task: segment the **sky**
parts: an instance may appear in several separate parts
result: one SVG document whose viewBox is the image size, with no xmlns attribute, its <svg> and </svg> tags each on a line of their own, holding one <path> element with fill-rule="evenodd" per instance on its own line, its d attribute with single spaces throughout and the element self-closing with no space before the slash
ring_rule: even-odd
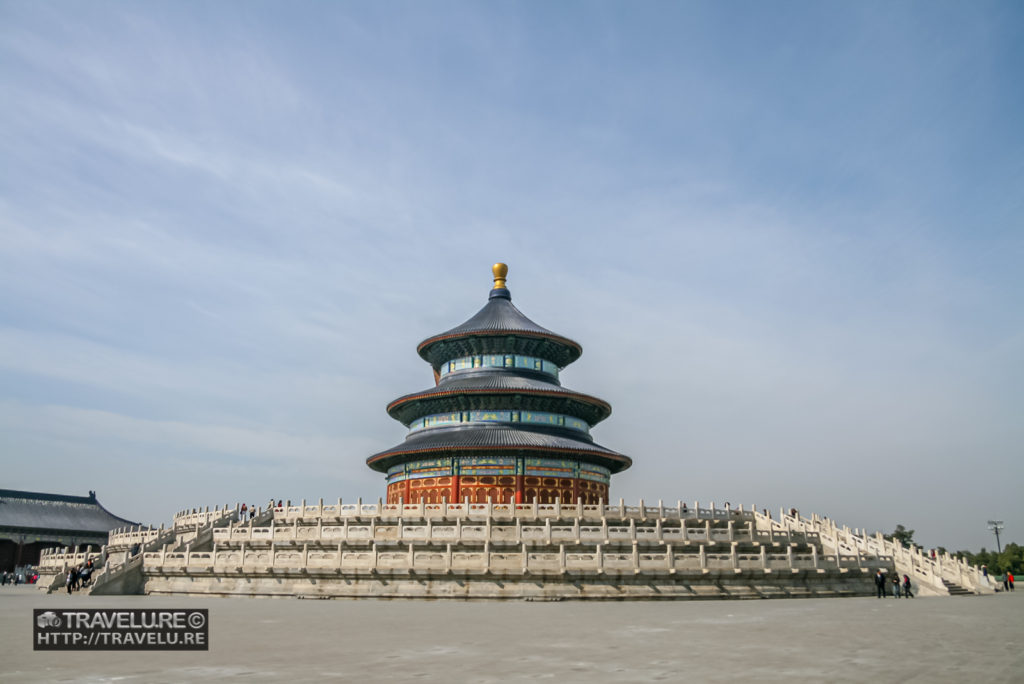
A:
<svg viewBox="0 0 1024 684">
<path fill-rule="evenodd" d="M 1024 542 L 1024 389 L 1024 43 L 1024 6 L 1016 2 L 566 2 L 0 2 L 0 487 L 82 495 L 93 489 L 107 509 L 125 518 L 159 525 L 180 509 L 276 499 L 375 500 L 385 493 L 384 477 L 364 466 L 367 456 L 401 442 L 407 431 L 383 410 L 393 398 L 433 386 L 431 369 L 415 352 L 418 341 L 464 322 L 486 303 L 493 262 L 506 261 L 513 301 L 531 320 L 583 344 L 584 355 L 560 375 L 563 385 L 610 401 L 614 414 L 591 432 L 598 443 L 633 457 L 633 468 L 613 477 L 611 499 L 792 507 L 871 531 L 906 526 L 925 547 L 994 548 L 987 520 L 1004 520 L 1003 542 Z"/>
</svg>

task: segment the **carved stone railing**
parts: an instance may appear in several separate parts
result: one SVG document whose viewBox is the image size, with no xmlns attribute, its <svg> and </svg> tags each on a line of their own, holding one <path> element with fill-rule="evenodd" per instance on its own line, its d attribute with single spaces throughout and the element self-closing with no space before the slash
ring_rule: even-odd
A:
<svg viewBox="0 0 1024 684">
<path fill-rule="evenodd" d="M 820 555 L 813 546 L 810 553 L 795 553 L 790 546 L 785 553 L 769 553 L 764 546 L 756 553 L 742 553 L 734 542 L 727 552 L 708 552 L 705 545 L 682 551 L 670 544 L 658 552 L 641 551 L 635 544 L 629 552 L 617 548 L 609 550 L 598 544 L 588 551 L 569 550 L 562 544 L 542 549 L 524 543 L 517 549 L 502 548 L 496 551 L 487 546 L 482 550 L 455 549 L 451 544 L 437 549 L 410 544 L 404 549 L 391 545 L 354 549 L 339 545 L 334 548 L 320 548 L 309 545 L 277 547 L 219 549 L 209 552 L 154 552 L 144 554 L 144 571 L 148 573 L 174 572 L 257 573 L 274 571 L 398 573 L 443 573 L 527 574 L 533 572 L 578 572 L 596 574 L 660 574 L 722 572 L 733 574 L 752 573 L 763 575 L 774 573 L 855 574 L 864 575 L 892 563 L 891 559 L 883 557 Z"/>
<path fill-rule="evenodd" d="M 691 519 L 745 522 L 753 520 L 753 509 L 749 510 L 727 508 L 701 507 L 697 501 L 692 508 L 680 501 L 675 506 L 647 505 L 642 501 L 636 506 L 627 506 L 621 501 L 617 505 L 569 503 L 540 504 L 484 503 L 392 504 L 378 503 L 343 503 L 340 499 L 335 503 L 324 504 L 322 499 L 316 504 L 308 504 L 304 501 L 297 505 L 286 505 L 274 508 L 275 521 L 305 521 L 373 518 L 388 519 L 469 519 L 473 520 L 498 519 L 525 519 L 529 520 L 574 518 L 599 521 L 605 518 L 648 520 L 653 519 L 670 520 Z"/>
<path fill-rule="evenodd" d="M 381 541 L 450 543 L 482 543 L 486 542 L 583 543 L 637 542 L 646 544 L 735 542 L 773 544 L 818 544 L 818 533 L 758 531 L 754 529 L 753 522 L 726 521 L 724 526 L 712 526 L 711 520 L 705 520 L 703 525 L 690 526 L 690 520 L 663 522 L 661 517 L 639 525 L 636 518 L 614 520 L 604 519 L 600 525 L 583 523 L 583 518 L 574 518 L 571 525 L 544 519 L 542 525 L 532 524 L 518 517 L 513 520 L 489 519 L 483 524 L 473 520 L 464 523 L 462 518 L 436 523 L 429 517 L 426 522 L 406 523 L 373 517 L 367 520 L 342 518 L 341 524 L 325 522 L 318 517 L 315 524 L 301 524 L 297 518 L 268 526 L 239 525 L 212 529 L 213 542 L 217 544 L 242 543 L 300 542 Z"/>
</svg>

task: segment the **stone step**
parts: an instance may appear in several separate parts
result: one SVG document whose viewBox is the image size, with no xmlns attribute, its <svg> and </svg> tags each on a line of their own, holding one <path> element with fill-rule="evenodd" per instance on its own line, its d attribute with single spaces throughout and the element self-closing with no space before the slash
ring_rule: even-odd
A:
<svg viewBox="0 0 1024 684">
<path fill-rule="evenodd" d="M 949 592 L 950 596 L 970 596 L 974 593 L 958 584 L 943 579 L 942 582 Z"/>
</svg>

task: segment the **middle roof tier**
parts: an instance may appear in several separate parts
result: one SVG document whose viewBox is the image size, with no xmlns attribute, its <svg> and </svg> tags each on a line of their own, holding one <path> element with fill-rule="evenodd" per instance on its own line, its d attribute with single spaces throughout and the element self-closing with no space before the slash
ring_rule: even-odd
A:
<svg viewBox="0 0 1024 684">
<path fill-rule="evenodd" d="M 452 411 L 505 409 L 512 410 L 530 410 L 564 414 L 582 419 L 592 426 L 611 415 L 611 406 L 601 399 L 574 391 L 557 384 L 537 378 L 507 372 L 485 371 L 448 376 L 435 387 L 402 396 L 390 403 L 387 408 L 389 415 L 406 426 L 421 417 Z"/>
</svg>

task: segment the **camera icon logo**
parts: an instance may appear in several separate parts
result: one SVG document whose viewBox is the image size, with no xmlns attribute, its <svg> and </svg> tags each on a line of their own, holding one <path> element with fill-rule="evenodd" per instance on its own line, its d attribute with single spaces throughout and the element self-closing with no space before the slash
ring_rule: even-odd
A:
<svg viewBox="0 0 1024 684">
<path fill-rule="evenodd" d="M 39 628 L 60 627 L 61 623 L 60 617 L 55 613 L 51 611 L 48 611 L 41 614 L 37 617 L 37 625 Z"/>
</svg>

